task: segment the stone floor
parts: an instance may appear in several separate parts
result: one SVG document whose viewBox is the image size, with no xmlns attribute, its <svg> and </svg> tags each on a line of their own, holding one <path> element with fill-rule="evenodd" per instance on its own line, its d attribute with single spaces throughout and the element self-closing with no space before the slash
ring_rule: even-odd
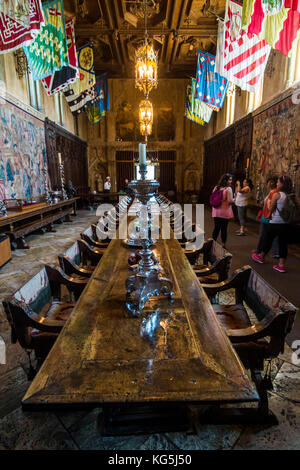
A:
<svg viewBox="0 0 300 470">
<path fill-rule="evenodd" d="M 0 334 L 6 343 L 7 363 L 0 366 L 0 450 L 11 449 L 44 450 L 48 449 L 133 450 L 172 450 L 233 449 L 300 449 L 300 365 L 293 364 L 292 356 L 293 352 L 287 344 L 284 353 L 272 363 L 273 389 L 270 393 L 270 407 L 280 421 L 278 426 L 257 425 L 253 426 L 233 425 L 202 425 L 198 408 L 191 408 L 196 433 L 171 433 L 123 437 L 101 437 L 98 430 L 98 422 L 101 411 L 100 407 L 90 411 L 64 412 L 23 412 L 20 406 L 20 401 L 29 385 L 25 372 L 28 365 L 27 356 L 19 345 L 10 344 L 10 329 L 0 303 Z M 96 220 L 94 212 L 80 211 L 72 224 L 56 225 L 57 233 L 50 233 L 28 236 L 27 240 L 31 248 L 27 251 L 19 250 L 13 252 L 12 260 L 0 270 L 0 300 L 11 294 L 40 269 L 44 263 L 57 263 L 57 255 L 73 242 L 82 230 Z M 231 299 L 223 295 L 222 302 L 227 303 Z M 281 282 L 286 282 L 283 277 Z"/>
</svg>

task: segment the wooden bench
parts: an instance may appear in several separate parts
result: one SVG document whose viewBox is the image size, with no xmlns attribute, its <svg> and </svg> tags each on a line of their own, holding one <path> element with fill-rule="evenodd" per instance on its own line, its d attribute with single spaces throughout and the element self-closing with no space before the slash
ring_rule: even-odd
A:
<svg viewBox="0 0 300 470">
<path fill-rule="evenodd" d="M 84 240 L 78 240 L 73 244 L 62 254 L 58 255 L 59 263 L 61 268 L 67 275 L 72 276 L 78 278 L 82 280 L 90 277 L 102 256 L 104 252 L 103 248 L 101 251 L 97 249 L 93 250 Z"/>
<path fill-rule="evenodd" d="M 204 244 L 201 250 L 203 257 L 203 265 L 193 265 L 193 268 L 201 283 L 214 283 L 223 281 L 228 279 L 232 258 L 232 254 L 212 239 L 208 239 Z"/>
<path fill-rule="evenodd" d="M 39 367 L 47 355 L 54 343 L 58 335 L 71 313 L 74 306 L 74 302 L 66 302 L 62 300 L 62 295 L 61 286 L 64 285 L 77 299 L 84 286 L 83 284 L 65 275 L 59 270 L 52 266 L 46 265 L 39 272 L 28 281 L 10 297 L 6 298 L 3 302 L 4 309 L 11 328 L 11 338 L 13 343 L 19 342 L 20 346 L 27 351 L 34 351 L 37 362 Z M 27 378 L 32 379 L 35 372 L 30 361 L 30 367 Z"/>
<path fill-rule="evenodd" d="M 212 297 L 221 292 L 233 289 L 235 293 L 235 301 L 232 305 L 218 304 L 213 304 L 217 317 L 234 346 L 245 367 L 250 370 L 252 379 L 256 385 L 260 398 L 258 409 L 251 413 L 247 410 L 235 410 L 240 415 L 246 413 L 251 422 L 277 422 L 275 417 L 269 411 L 267 390 L 271 388 L 271 377 L 262 378 L 261 372 L 264 368 L 264 361 L 273 358 L 284 352 L 285 340 L 292 328 L 297 310 L 298 309 L 273 288 L 254 270 L 249 266 L 245 266 L 233 273 L 229 280 L 212 285 L 202 284 L 208 296 Z M 256 320 L 252 322 L 246 308 L 251 310 L 255 316 Z M 223 417 L 233 410 L 223 410 Z M 221 418 L 219 422 L 225 422 Z"/>
<path fill-rule="evenodd" d="M 72 221 L 70 217 L 71 214 L 76 215 L 76 202 L 78 198 L 71 198 L 73 199 L 63 201 L 50 205 L 43 205 L 37 208 L 29 206 L 18 211 L 8 213 L 8 215 L 0 218 L 0 231 L 9 234 L 12 249 L 20 248 L 25 249 L 29 248 L 25 241 L 25 236 L 37 230 L 48 231 L 55 231 L 52 224 L 60 222 L 64 219 L 67 223 Z"/>
</svg>

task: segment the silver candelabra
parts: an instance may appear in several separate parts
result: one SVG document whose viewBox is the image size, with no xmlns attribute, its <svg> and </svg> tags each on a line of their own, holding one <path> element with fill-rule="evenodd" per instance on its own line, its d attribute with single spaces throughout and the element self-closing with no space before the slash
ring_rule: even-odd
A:
<svg viewBox="0 0 300 470">
<path fill-rule="evenodd" d="M 173 283 L 167 278 L 160 276 L 161 268 L 156 263 L 156 259 L 153 252 L 150 248 L 152 244 L 151 235 L 151 227 L 148 209 L 148 203 L 155 194 L 160 184 L 155 180 L 146 180 L 147 165 L 141 164 L 140 167 L 141 180 L 134 180 L 128 186 L 135 191 L 137 198 L 143 206 L 141 213 L 143 218 L 140 222 L 144 229 L 141 231 L 142 235 L 140 242 L 142 249 L 139 253 L 142 258 L 135 271 L 135 274 L 126 279 L 126 309 L 134 316 L 139 316 L 145 305 L 151 297 L 162 295 L 168 296 L 170 300 L 173 296 Z"/>
<path fill-rule="evenodd" d="M 42 168 L 43 182 L 44 183 L 45 199 L 46 201 L 49 205 L 53 203 L 50 193 L 48 181 L 48 174 L 47 167 L 43 167 L 45 168 Z"/>
<path fill-rule="evenodd" d="M 59 166 L 60 177 L 61 183 L 61 188 L 63 200 L 67 200 L 68 198 L 65 187 L 64 167 L 63 163 L 60 163 Z"/>
</svg>

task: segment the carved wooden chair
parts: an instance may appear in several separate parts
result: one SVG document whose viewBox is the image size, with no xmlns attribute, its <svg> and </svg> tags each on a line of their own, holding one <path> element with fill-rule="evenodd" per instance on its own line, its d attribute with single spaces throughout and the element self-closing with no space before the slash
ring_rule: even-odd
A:
<svg viewBox="0 0 300 470">
<path fill-rule="evenodd" d="M 204 242 L 203 246 L 200 252 L 203 256 L 203 264 L 194 264 L 193 269 L 195 272 L 201 283 L 215 283 L 223 281 L 228 279 L 232 258 L 232 254 L 212 239 L 208 239 L 208 240 Z"/>
<path fill-rule="evenodd" d="M 62 299 L 62 291 L 61 286 L 64 285 L 77 299 L 84 286 L 79 281 L 73 280 L 58 270 L 53 266 L 46 265 L 42 269 L 10 297 L 6 298 L 3 302 L 4 309 L 11 328 L 11 338 L 13 343 L 18 342 L 28 352 L 30 357 L 30 352 L 34 351 L 38 367 L 39 367 L 49 352 L 66 321 L 69 317 L 74 307 L 74 302 L 67 302 Z M 30 361 L 30 368 L 28 372 L 28 378 L 32 379 L 35 372 Z"/>
<path fill-rule="evenodd" d="M 264 361 L 273 358 L 284 352 L 285 340 L 292 328 L 297 310 L 298 309 L 273 288 L 254 270 L 249 266 L 245 266 L 233 273 L 229 280 L 212 285 L 206 284 L 201 284 L 209 297 L 215 296 L 217 293 L 231 289 L 235 290 L 235 301 L 232 305 L 212 304 L 217 316 L 245 367 L 250 370 L 252 379 L 256 386 L 260 399 L 258 409 L 254 409 L 254 422 L 262 420 L 274 423 L 278 422 L 269 411 L 267 390 L 272 388 L 271 376 L 262 378 L 261 372 L 264 368 Z M 253 312 L 257 321 L 251 321 L 246 306 Z M 239 410 L 242 414 L 244 410 Z"/>
<path fill-rule="evenodd" d="M 108 241 L 104 241 L 98 238 L 97 233 L 97 227 L 98 226 L 94 225 L 95 229 L 91 226 L 86 229 L 85 231 L 80 234 L 81 238 L 82 239 L 87 242 L 90 246 L 98 248 L 105 248 L 109 246 L 110 240 L 106 239 Z"/>
<path fill-rule="evenodd" d="M 75 277 L 80 279 L 89 278 L 92 274 L 96 266 L 101 258 L 105 250 L 93 249 L 83 240 L 77 240 L 74 244 L 69 247 L 63 254 L 58 255 L 59 263 L 61 268 L 67 275 Z"/>
</svg>

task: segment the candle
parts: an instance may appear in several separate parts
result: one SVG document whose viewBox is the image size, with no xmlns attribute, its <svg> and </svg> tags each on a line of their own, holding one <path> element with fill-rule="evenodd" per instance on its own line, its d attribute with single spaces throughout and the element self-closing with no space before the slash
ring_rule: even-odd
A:
<svg viewBox="0 0 300 470">
<path fill-rule="evenodd" d="M 247 158 L 246 168 L 248 169 L 249 167 L 249 158 Z"/>
<path fill-rule="evenodd" d="M 58 153 L 58 162 L 60 166 L 61 164 L 61 153 Z"/>
<path fill-rule="evenodd" d="M 146 144 L 139 143 L 139 164 L 142 165 L 146 165 Z"/>
</svg>

